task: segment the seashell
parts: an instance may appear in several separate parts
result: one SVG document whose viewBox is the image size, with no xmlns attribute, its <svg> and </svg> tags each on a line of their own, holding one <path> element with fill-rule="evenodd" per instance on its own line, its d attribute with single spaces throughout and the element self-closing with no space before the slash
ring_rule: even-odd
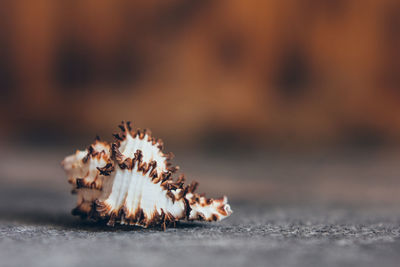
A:
<svg viewBox="0 0 400 267">
<path fill-rule="evenodd" d="M 194 182 L 184 186 L 185 178 L 183 174 L 174 179 L 174 173 L 180 168 L 171 165 L 172 153 L 164 153 L 162 140 L 153 138 L 149 130 L 133 130 L 129 122 L 123 122 L 119 126 L 121 132 L 113 135 L 116 141 L 110 144 L 97 138 L 87 149 L 66 157 L 62 164 L 68 176 L 68 181 L 73 187 L 72 193 L 76 193 L 78 197 L 77 207 L 72 210 L 72 214 L 94 220 L 107 220 L 107 225 L 112 226 L 116 223 L 148 227 L 160 226 L 164 229 L 168 226 L 175 226 L 177 221 L 182 220 L 219 221 L 229 216 L 232 212 L 225 196 L 218 199 L 207 198 L 203 195 L 195 193 L 198 183 Z"/>
</svg>

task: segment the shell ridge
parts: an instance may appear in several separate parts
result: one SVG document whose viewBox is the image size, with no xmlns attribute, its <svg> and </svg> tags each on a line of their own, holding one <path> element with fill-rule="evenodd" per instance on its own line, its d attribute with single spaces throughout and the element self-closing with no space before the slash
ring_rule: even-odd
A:
<svg viewBox="0 0 400 267">
<path fill-rule="evenodd" d="M 129 202 L 130 208 L 128 209 L 129 215 L 134 217 L 136 215 L 137 211 L 140 207 L 140 202 L 141 202 L 139 194 L 140 194 L 141 184 L 142 177 L 140 175 L 138 171 L 138 165 L 136 165 L 134 169 L 130 172 L 135 172 L 136 171 L 135 175 L 131 175 L 131 190 L 128 190 L 127 195 L 128 196 L 132 196 L 128 199 L 130 200 Z"/>
</svg>

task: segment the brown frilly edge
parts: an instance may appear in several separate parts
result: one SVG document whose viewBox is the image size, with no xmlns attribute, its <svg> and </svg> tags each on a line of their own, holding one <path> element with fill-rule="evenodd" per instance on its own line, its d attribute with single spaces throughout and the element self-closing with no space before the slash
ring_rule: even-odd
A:
<svg viewBox="0 0 400 267">
<path fill-rule="evenodd" d="M 110 158 L 106 159 L 107 164 L 103 167 L 97 167 L 99 175 L 108 176 L 115 170 L 116 163 L 122 170 L 126 169 L 132 171 L 136 165 L 137 171 L 149 178 L 155 185 L 161 181 L 161 187 L 168 192 L 165 194 L 174 202 L 183 199 L 185 207 L 184 216 L 181 218 L 176 218 L 170 213 L 162 210 L 161 214 L 154 212 L 151 218 L 147 218 L 140 206 L 133 214 L 129 214 L 125 206 L 116 211 L 112 211 L 110 206 L 103 202 L 96 200 L 91 205 L 89 210 L 85 209 L 79 206 L 72 210 L 72 214 L 85 218 L 96 220 L 105 220 L 109 226 L 114 226 L 116 222 L 132 225 L 139 225 L 145 227 L 152 227 L 161 226 L 164 230 L 167 227 L 175 227 L 178 220 L 184 219 L 188 220 L 191 210 L 190 206 L 197 203 L 202 206 L 211 204 L 214 201 L 222 201 L 220 200 L 206 199 L 205 203 L 199 203 L 202 197 L 204 201 L 204 194 L 200 195 L 194 193 L 199 184 L 195 181 L 188 185 L 184 186 L 185 178 L 184 174 L 180 174 L 174 181 L 173 174 L 180 168 L 177 166 L 173 166 L 169 161 L 174 157 L 173 153 L 163 153 L 164 144 L 162 140 L 153 137 L 149 129 L 141 130 L 133 130 L 130 121 L 123 122 L 118 126 L 122 131 L 113 135 L 116 141 L 110 145 Z M 131 134 L 134 138 L 138 136 L 142 141 L 147 134 L 148 138 L 147 141 L 155 145 L 166 159 L 166 163 L 168 167 L 167 172 L 157 173 L 157 161 L 143 162 L 143 155 L 141 150 L 136 151 L 133 158 L 125 157 L 119 150 L 120 144 L 126 137 L 127 133 Z M 95 183 L 85 183 L 85 179 L 81 178 L 76 178 L 76 189 L 83 188 L 102 190 L 102 188 Z M 90 158 L 99 157 L 105 157 L 106 153 L 95 151 L 93 145 L 88 147 L 88 154 L 82 159 L 85 164 Z M 172 190 L 181 189 L 180 193 L 176 197 Z M 189 200 L 185 198 L 188 193 L 192 193 L 193 197 Z M 214 215 L 211 220 L 218 220 L 218 215 Z M 220 214 L 226 213 L 222 206 Z M 206 219 L 200 214 L 198 220 Z M 101 142 L 99 138 L 96 138 L 96 142 Z M 106 146 L 108 143 L 103 142 Z"/>
</svg>

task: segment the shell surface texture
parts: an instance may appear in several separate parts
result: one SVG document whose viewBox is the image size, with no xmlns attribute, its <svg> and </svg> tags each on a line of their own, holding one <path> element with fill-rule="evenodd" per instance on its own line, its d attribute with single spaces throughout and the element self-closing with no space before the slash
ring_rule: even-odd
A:
<svg viewBox="0 0 400 267">
<path fill-rule="evenodd" d="M 122 122 L 119 133 L 114 134 L 115 142 L 109 143 L 96 138 L 95 142 L 83 151 L 78 150 L 75 154 L 66 157 L 62 163 L 68 177 L 68 181 L 73 187 L 72 192 L 78 195 L 77 207 L 72 210 L 72 214 L 85 218 L 97 221 L 107 221 L 107 225 L 113 226 L 117 223 L 145 227 L 160 227 L 164 229 L 171 226 L 175 226 L 177 221 L 183 220 L 218 221 L 228 217 L 232 212 L 225 196 L 218 199 L 207 198 L 202 194 L 195 193 L 198 183 L 194 182 L 188 185 L 184 184 L 185 178 L 183 174 L 174 178 L 175 174 L 179 168 L 171 165 L 172 153 L 163 153 L 163 140 L 153 138 L 149 130 L 133 130 L 129 122 Z"/>
</svg>

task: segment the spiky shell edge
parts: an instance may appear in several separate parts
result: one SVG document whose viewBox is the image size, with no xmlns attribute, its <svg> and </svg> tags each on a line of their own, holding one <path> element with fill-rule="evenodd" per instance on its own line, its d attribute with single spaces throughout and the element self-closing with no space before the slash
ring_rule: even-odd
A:
<svg viewBox="0 0 400 267">
<path fill-rule="evenodd" d="M 219 199 L 209 199 L 204 196 L 195 193 L 198 183 L 194 182 L 185 186 L 185 178 L 182 173 L 174 182 L 173 175 L 179 168 L 168 161 L 173 157 L 173 153 L 163 153 L 163 140 L 152 137 L 150 130 L 133 130 L 129 122 L 123 122 L 119 126 L 121 132 L 113 135 L 116 139 L 114 143 L 110 144 L 100 141 L 97 137 L 95 142 L 84 151 L 78 151 L 73 155 L 66 157 L 62 163 L 69 177 L 69 181 L 73 186 L 73 193 L 78 193 L 78 206 L 71 212 L 75 215 L 95 220 L 106 220 L 108 225 L 112 226 L 117 222 L 123 224 L 138 225 L 143 227 L 156 226 L 160 225 L 164 229 L 169 226 L 175 226 L 176 221 L 184 219 L 189 220 L 217 221 L 229 216 L 232 212 L 225 196 Z M 181 214 L 173 214 L 167 210 L 154 211 L 150 216 L 139 207 L 133 212 L 128 210 L 125 205 L 115 209 L 99 198 L 104 194 L 103 184 L 107 182 L 108 176 L 112 175 L 115 169 L 140 173 L 154 184 L 158 184 L 173 203 L 181 201 L 183 209 Z M 128 151 L 131 155 L 124 155 L 124 151 L 119 150 L 127 138 L 137 138 L 150 144 L 149 148 L 154 150 L 150 153 L 159 160 L 153 160 L 149 162 L 144 161 L 142 151 L 137 148 L 132 157 L 132 151 Z"/>
</svg>

